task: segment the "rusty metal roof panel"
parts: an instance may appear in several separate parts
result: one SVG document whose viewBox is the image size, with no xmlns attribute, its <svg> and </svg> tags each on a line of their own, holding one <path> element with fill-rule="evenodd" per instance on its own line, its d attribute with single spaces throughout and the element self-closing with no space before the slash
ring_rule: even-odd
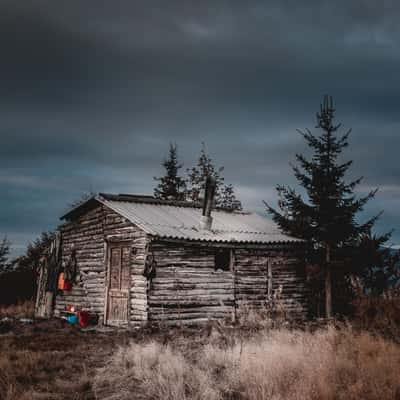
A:
<svg viewBox="0 0 400 400">
<path fill-rule="evenodd" d="M 97 200 L 138 226 L 147 233 L 162 238 L 179 239 L 199 241 L 228 242 L 255 243 L 276 243 L 301 242 L 301 240 L 283 234 L 272 221 L 257 214 L 253 213 L 223 211 L 219 209 L 213 210 L 212 215 L 213 220 L 211 231 L 199 230 L 199 222 L 201 214 L 201 207 L 179 206 L 149 202 L 131 201 L 115 200 L 99 196 Z"/>
</svg>

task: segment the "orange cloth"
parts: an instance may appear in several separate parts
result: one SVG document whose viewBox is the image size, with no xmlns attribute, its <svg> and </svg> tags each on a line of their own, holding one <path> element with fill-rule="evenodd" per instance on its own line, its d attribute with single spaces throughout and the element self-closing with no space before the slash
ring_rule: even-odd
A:
<svg viewBox="0 0 400 400">
<path fill-rule="evenodd" d="M 65 283 L 64 274 L 63 272 L 59 274 L 58 285 L 58 289 L 63 290 L 64 290 Z"/>
<path fill-rule="evenodd" d="M 62 271 L 62 273 L 60 273 L 58 281 L 58 289 L 61 290 L 67 290 L 67 291 L 72 289 L 72 283 L 66 280 L 65 279 L 65 275 Z"/>
</svg>

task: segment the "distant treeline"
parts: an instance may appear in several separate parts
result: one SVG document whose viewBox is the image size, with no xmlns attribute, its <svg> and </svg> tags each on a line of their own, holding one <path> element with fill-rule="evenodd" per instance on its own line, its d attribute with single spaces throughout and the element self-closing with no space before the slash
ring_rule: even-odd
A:
<svg viewBox="0 0 400 400">
<path fill-rule="evenodd" d="M 44 232 L 36 240 L 28 245 L 25 254 L 9 261 L 9 256 L 11 243 L 5 237 L 0 243 L 0 304 L 10 305 L 21 301 L 34 299 L 36 289 L 36 285 L 39 262 L 48 247 L 54 236 L 53 232 Z"/>
</svg>

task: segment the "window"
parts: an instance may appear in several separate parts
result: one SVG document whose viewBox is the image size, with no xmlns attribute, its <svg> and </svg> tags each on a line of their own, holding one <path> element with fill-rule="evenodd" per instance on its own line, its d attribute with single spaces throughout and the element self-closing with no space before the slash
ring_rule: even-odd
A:
<svg viewBox="0 0 400 400">
<path fill-rule="evenodd" d="M 215 270 L 229 271 L 230 270 L 231 262 L 231 250 L 229 249 L 217 249 L 215 255 Z"/>
</svg>

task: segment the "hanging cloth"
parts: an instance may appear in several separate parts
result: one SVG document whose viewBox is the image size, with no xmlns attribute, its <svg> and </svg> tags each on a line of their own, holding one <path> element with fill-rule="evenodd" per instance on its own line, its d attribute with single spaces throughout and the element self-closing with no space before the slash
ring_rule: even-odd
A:
<svg viewBox="0 0 400 400">
<path fill-rule="evenodd" d="M 65 281 L 64 274 L 62 271 L 59 275 L 58 282 L 58 289 L 60 290 L 64 290 Z"/>
<path fill-rule="evenodd" d="M 64 268 L 64 276 L 65 280 L 71 283 L 75 280 L 77 272 L 77 270 L 76 249 L 74 247 L 71 251 L 71 254 L 69 259 Z"/>
<path fill-rule="evenodd" d="M 61 265 L 61 236 L 59 232 L 57 232 L 53 241 L 50 246 L 47 258 L 48 272 L 48 276 L 46 286 L 46 291 L 54 292 L 57 287 L 58 282 L 57 279 L 62 268 Z"/>
<path fill-rule="evenodd" d="M 152 252 L 151 254 L 147 254 L 147 255 L 143 272 L 143 276 L 144 276 L 149 279 L 154 279 L 156 275 L 156 267 L 157 265 L 154 254 Z"/>
</svg>

